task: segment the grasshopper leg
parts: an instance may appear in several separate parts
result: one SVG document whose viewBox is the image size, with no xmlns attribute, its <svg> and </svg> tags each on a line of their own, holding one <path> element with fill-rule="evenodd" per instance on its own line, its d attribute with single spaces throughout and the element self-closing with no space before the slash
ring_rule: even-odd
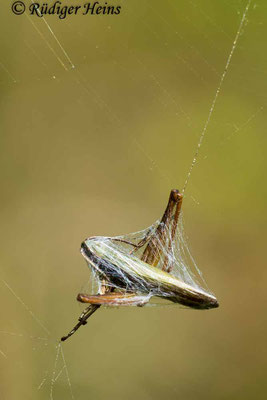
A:
<svg viewBox="0 0 267 400">
<path fill-rule="evenodd" d="M 62 337 L 61 340 L 61 341 L 65 341 L 66 340 L 76 332 L 80 327 L 81 326 L 86 324 L 87 323 L 87 319 L 101 306 L 99 305 L 91 305 L 87 307 L 80 316 L 78 322 L 74 327 L 67 335 Z"/>
<path fill-rule="evenodd" d="M 92 305 L 96 305 L 98 306 L 102 305 L 111 306 L 131 306 L 133 305 L 138 306 L 142 306 L 146 304 L 149 300 L 149 296 L 140 295 L 133 293 L 120 293 L 112 292 L 112 293 L 92 295 L 83 294 L 81 293 L 77 295 L 77 300 L 83 303 L 88 303 Z"/>
<path fill-rule="evenodd" d="M 85 309 L 80 316 L 78 320 L 78 322 L 74 327 L 67 335 L 62 337 L 60 341 L 64 341 L 66 340 L 76 332 L 80 327 L 80 326 L 88 324 L 87 323 L 87 319 L 102 305 L 92 304 L 85 308 Z M 101 294 L 102 295 L 108 292 L 111 289 L 107 286 L 107 282 L 104 278 L 101 282 L 100 292 Z"/>
<path fill-rule="evenodd" d="M 109 238 L 113 241 L 115 241 L 127 244 L 133 247 L 133 250 L 131 250 L 130 254 L 134 253 L 136 251 L 140 248 L 144 246 L 150 239 L 151 238 L 151 234 L 150 230 L 149 230 L 145 237 L 139 242 L 136 244 L 127 240 L 119 238 Z"/>
<path fill-rule="evenodd" d="M 175 235 L 183 197 L 181 193 L 177 189 L 171 190 L 168 203 L 162 218 L 155 232 L 150 239 L 142 255 L 141 260 L 153 266 L 157 266 L 159 262 L 162 255 L 163 250 L 166 245 L 170 248 Z M 163 265 L 163 270 L 167 270 L 168 258 L 168 254 L 165 258 Z"/>
</svg>

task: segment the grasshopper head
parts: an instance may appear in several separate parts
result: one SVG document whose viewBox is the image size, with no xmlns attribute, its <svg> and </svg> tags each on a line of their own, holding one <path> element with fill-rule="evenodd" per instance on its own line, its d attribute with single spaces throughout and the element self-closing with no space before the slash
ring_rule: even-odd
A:
<svg viewBox="0 0 267 400">
<path fill-rule="evenodd" d="M 215 297 L 213 298 L 209 301 L 207 305 L 207 309 L 217 308 L 219 307 L 219 303 L 217 299 Z"/>
<path fill-rule="evenodd" d="M 218 308 L 219 306 L 218 300 L 217 300 L 215 296 L 207 293 L 205 295 L 201 294 L 199 295 L 200 299 L 201 300 L 196 308 L 203 309 L 209 309 Z"/>
</svg>

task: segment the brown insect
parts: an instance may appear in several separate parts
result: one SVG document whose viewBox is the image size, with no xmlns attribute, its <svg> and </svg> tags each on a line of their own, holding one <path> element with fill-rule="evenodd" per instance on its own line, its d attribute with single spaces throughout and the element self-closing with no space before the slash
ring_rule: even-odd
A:
<svg viewBox="0 0 267 400">
<path fill-rule="evenodd" d="M 172 190 L 170 194 L 168 204 L 161 220 L 154 228 L 147 231 L 145 236 L 136 244 L 121 237 L 92 237 L 85 240 L 81 246 L 81 252 L 84 257 L 98 278 L 100 283 L 97 295 L 90 295 L 79 293 L 77 297 L 78 301 L 89 304 L 79 318 L 78 324 L 65 336 L 60 340 L 64 341 L 76 332 L 79 327 L 86 324 L 88 319 L 101 305 L 110 306 L 144 306 L 153 296 L 196 309 L 206 309 L 215 308 L 219 305 L 216 297 L 206 291 L 192 280 L 185 280 L 173 273 L 179 261 L 175 255 L 174 247 L 183 197 L 179 190 Z M 145 248 L 139 256 L 136 254 Z M 117 247 L 119 242 L 121 246 Z"/>
</svg>

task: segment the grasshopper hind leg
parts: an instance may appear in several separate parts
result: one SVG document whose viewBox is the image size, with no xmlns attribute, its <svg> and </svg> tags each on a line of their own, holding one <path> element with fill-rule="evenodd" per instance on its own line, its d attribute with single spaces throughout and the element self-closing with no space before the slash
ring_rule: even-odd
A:
<svg viewBox="0 0 267 400">
<path fill-rule="evenodd" d="M 101 305 L 110 306 L 143 306 L 150 301 L 150 296 L 146 295 L 141 295 L 134 293 L 122 293 L 112 292 L 110 293 L 93 295 L 89 295 L 80 293 L 77 297 L 77 300 L 83 303 L 88 303 L 92 305 L 97 305 L 99 308 Z"/>
<path fill-rule="evenodd" d="M 86 308 L 80 316 L 78 320 L 78 322 L 74 327 L 67 335 L 62 337 L 61 340 L 61 341 L 65 341 L 66 340 L 76 332 L 80 327 L 80 326 L 88 324 L 87 323 L 87 319 L 101 306 L 99 305 L 92 305 L 92 304 Z"/>
<path fill-rule="evenodd" d="M 96 295 L 78 294 L 77 299 L 80 302 L 89 304 L 82 313 L 79 318 L 77 323 L 74 327 L 67 335 L 62 337 L 60 341 L 65 341 L 77 331 L 82 325 L 86 325 L 89 317 L 98 309 L 103 305 L 108 306 L 137 306 L 141 307 L 150 301 L 150 296 L 139 295 L 134 293 L 123 293 L 109 292 L 111 293 L 98 294 Z"/>
<path fill-rule="evenodd" d="M 90 304 L 89 306 L 85 308 L 85 309 L 80 316 L 78 320 L 78 322 L 74 327 L 67 335 L 62 337 L 60 341 L 64 341 L 66 340 L 76 332 L 82 325 L 86 325 L 88 319 L 93 313 L 99 309 L 101 305 L 95 304 Z M 100 290 L 100 294 L 103 295 L 111 290 L 107 285 L 107 281 L 104 279 L 102 279 L 101 284 Z M 79 295 L 78 293 L 77 299 L 79 300 Z"/>
</svg>

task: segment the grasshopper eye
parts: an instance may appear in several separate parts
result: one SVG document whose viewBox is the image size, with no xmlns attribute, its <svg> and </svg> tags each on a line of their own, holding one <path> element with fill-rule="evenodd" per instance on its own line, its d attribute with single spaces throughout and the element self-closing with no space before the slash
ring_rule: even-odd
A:
<svg viewBox="0 0 267 400">
<path fill-rule="evenodd" d="M 213 299 L 211 299 L 209 305 L 208 309 L 209 308 L 211 309 L 213 308 L 217 308 L 219 307 L 219 303 L 217 299 L 215 298 Z"/>
</svg>

